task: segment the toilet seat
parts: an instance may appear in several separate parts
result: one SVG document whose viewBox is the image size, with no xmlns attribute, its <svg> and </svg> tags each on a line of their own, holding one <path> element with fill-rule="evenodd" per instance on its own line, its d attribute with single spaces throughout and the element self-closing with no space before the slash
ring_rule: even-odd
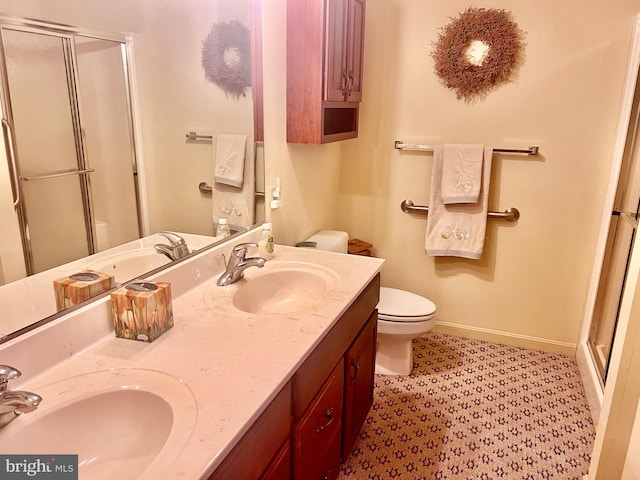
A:
<svg viewBox="0 0 640 480">
<path fill-rule="evenodd" d="M 436 312 L 436 306 L 433 302 L 426 298 L 416 294 L 402 290 L 385 287 L 380 287 L 380 299 L 377 307 L 379 319 L 384 321 L 402 323 L 425 322 L 432 320 Z"/>
<path fill-rule="evenodd" d="M 379 336 L 389 335 L 398 338 L 414 338 L 422 335 L 432 329 L 435 324 L 435 317 L 425 321 L 390 321 L 379 318 L 378 321 L 378 329 L 377 331 Z"/>
</svg>

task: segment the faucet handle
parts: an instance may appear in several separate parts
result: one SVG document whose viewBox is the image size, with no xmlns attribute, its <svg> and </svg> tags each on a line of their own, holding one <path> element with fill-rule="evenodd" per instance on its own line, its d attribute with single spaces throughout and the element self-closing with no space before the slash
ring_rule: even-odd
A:
<svg viewBox="0 0 640 480">
<path fill-rule="evenodd" d="M 7 365 L 0 365 L 0 392 L 6 391 L 9 381 L 17 378 L 21 376 L 21 372 L 15 368 Z"/>
<path fill-rule="evenodd" d="M 235 256 L 239 258 L 243 258 L 244 259 L 247 253 L 248 249 L 252 247 L 256 248 L 259 246 L 255 243 L 251 242 L 247 243 L 243 243 L 235 245 L 232 250 L 232 254 Z"/>
<path fill-rule="evenodd" d="M 185 245 L 185 240 L 180 236 L 172 232 L 166 231 L 162 231 L 158 234 L 168 239 L 172 246 L 178 246 Z"/>
</svg>

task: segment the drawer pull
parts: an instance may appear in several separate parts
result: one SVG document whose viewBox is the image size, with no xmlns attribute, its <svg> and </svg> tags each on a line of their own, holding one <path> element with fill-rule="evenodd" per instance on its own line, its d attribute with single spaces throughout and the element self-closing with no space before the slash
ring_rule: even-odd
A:
<svg viewBox="0 0 640 480">
<path fill-rule="evenodd" d="M 351 361 L 351 366 L 354 367 L 354 373 L 350 383 L 353 385 L 356 383 L 357 376 L 359 371 L 359 366 L 355 358 L 354 357 Z"/>
<path fill-rule="evenodd" d="M 317 434 L 321 433 L 321 432 L 331 424 L 335 418 L 333 412 L 333 407 L 326 411 L 325 416 L 328 420 L 325 424 L 318 427 L 316 431 Z"/>
</svg>

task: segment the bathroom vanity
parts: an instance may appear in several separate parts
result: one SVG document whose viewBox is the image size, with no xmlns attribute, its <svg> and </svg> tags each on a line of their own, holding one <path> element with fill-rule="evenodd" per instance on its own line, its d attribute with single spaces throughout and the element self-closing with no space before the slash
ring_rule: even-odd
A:
<svg viewBox="0 0 640 480">
<path fill-rule="evenodd" d="M 0 346 L 1 363 L 13 365 L 24 373 L 8 387 L 39 393 L 44 399 L 36 411 L 22 415 L 0 431 L 0 452 L 9 453 L 9 446 L 27 433 L 37 438 L 56 437 L 66 451 L 47 451 L 55 446 L 33 444 L 32 453 L 78 453 L 81 459 L 94 456 L 97 460 L 80 468 L 81 479 L 116 478 L 256 478 L 336 478 L 341 460 L 348 455 L 372 402 L 379 273 L 384 260 L 276 245 L 276 256 L 261 269 L 247 268 L 244 279 L 226 287 L 218 287 L 215 282 L 225 268 L 220 253 L 227 256 L 236 243 L 258 240 L 255 230 L 166 269 L 149 280 L 172 282 L 175 326 L 151 344 L 114 337 L 108 296 Z M 111 431 L 102 419 L 123 411 L 121 403 L 147 413 L 159 427 L 148 431 L 138 425 L 137 414 L 127 417 L 126 430 Z M 80 425 L 66 425 L 51 435 L 56 418 L 75 423 L 74 416 L 65 416 L 65 409 L 74 412 L 97 410 Z M 281 277 L 288 295 L 302 299 L 290 304 L 277 298 L 279 293 L 266 289 Z M 82 437 L 100 431 L 102 451 L 87 451 L 89 442 Z M 125 452 L 111 451 L 128 439 L 135 440 Z M 111 456 L 118 461 L 102 466 L 101 458 Z M 296 290 L 302 279 L 307 288 Z"/>
<path fill-rule="evenodd" d="M 375 309 L 379 296 L 380 281 L 377 275 L 335 324 L 289 380 L 238 444 L 209 479 L 248 478 L 280 479 L 289 478 L 292 471 L 295 479 L 329 479 L 336 478 L 342 460 L 347 458 L 373 401 L 377 317 Z"/>
</svg>

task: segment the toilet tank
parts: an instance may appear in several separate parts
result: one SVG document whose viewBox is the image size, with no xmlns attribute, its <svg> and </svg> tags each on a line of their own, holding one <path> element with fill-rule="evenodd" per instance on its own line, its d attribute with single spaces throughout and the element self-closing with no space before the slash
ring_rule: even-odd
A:
<svg viewBox="0 0 640 480">
<path fill-rule="evenodd" d="M 308 238 L 307 241 L 312 242 L 316 242 L 316 248 L 319 250 L 341 253 L 348 253 L 348 233 L 341 231 L 323 230 Z"/>
</svg>

